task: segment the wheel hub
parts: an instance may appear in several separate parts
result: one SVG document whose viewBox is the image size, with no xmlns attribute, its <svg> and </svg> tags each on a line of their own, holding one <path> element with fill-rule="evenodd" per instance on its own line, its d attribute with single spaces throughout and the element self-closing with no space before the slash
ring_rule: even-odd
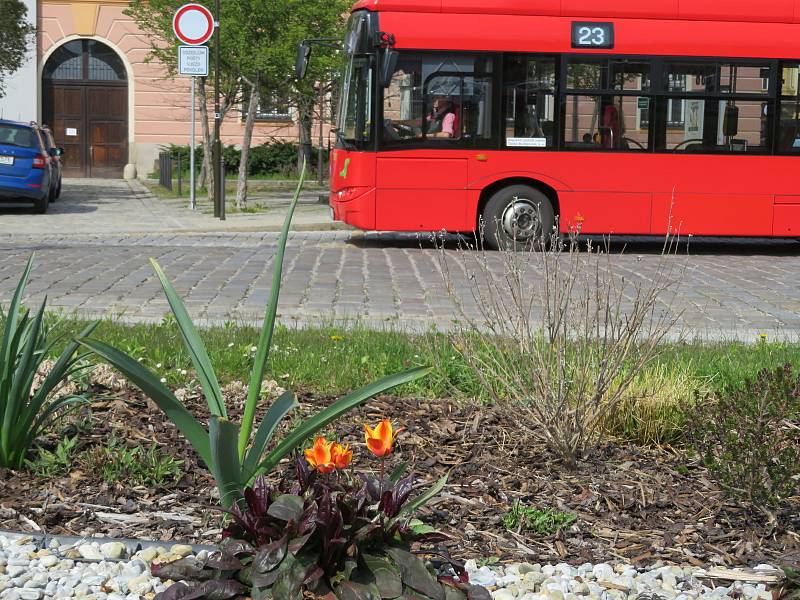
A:
<svg viewBox="0 0 800 600">
<path fill-rule="evenodd" d="M 511 239 L 523 242 L 529 241 L 538 234 L 540 227 L 540 221 L 537 208 L 530 200 L 518 198 L 509 204 L 504 211 L 501 220 L 504 231 Z"/>
</svg>

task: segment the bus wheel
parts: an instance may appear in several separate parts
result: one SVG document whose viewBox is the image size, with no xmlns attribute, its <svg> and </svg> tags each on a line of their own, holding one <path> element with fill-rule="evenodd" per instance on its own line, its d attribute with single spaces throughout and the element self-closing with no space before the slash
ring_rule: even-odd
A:
<svg viewBox="0 0 800 600">
<path fill-rule="evenodd" d="M 553 205 L 546 195 L 532 187 L 524 185 L 512 185 L 498 191 L 491 197 L 482 214 L 483 224 L 483 239 L 485 244 L 492 249 L 529 249 L 546 242 L 553 230 L 555 221 Z"/>
</svg>

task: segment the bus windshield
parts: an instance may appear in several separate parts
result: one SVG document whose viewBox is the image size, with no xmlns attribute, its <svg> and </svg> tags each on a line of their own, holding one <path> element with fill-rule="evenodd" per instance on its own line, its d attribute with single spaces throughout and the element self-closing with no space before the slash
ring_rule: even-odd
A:
<svg viewBox="0 0 800 600">
<path fill-rule="evenodd" d="M 337 126 L 340 140 L 349 143 L 362 143 L 371 140 L 373 123 L 372 104 L 374 79 L 372 59 L 370 55 L 358 53 L 366 36 L 367 22 L 358 15 L 353 15 L 348 26 L 344 46 L 346 63 L 343 73 Z"/>
</svg>

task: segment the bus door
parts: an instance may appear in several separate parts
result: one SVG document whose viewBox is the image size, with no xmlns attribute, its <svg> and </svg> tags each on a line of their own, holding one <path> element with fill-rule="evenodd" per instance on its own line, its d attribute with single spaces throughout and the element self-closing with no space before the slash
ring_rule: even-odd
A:
<svg viewBox="0 0 800 600">
<path fill-rule="evenodd" d="M 773 234 L 773 194 L 765 192 L 764 179 L 775 161 L 769 156 L 771 127 L 770 77 L 768 65 L 751 64 L 679 63 L 664 64 L 666 97 L 658 99 L 657 118 L 662 119 L 656 130 L 656 148 L 662 151 L 659 180 L 663 184 L 653 196 L 652 229 L 653 234 L 678 233 L 683 234 L 768 236 Z"/>
<path fill-rule="evenodd" d="M 468 214 L 468 161 L 485 141 L 492 138 L 492 57 L 414 55 L 402 56 L 384 96 L 381 148 L 377 161 L 376 228 L 427 231 L 445 229 L 451 231 L 471 231 L 475 228 L 474 215 Z"/>
</svg>

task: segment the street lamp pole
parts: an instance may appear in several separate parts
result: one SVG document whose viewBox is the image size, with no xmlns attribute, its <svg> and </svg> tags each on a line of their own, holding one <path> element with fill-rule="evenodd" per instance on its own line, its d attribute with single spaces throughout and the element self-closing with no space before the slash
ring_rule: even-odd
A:
<svg viewBox="0 0 800 600">
<path fill-rule="evenodd" d="M 220 136 L 221 122 L 220 89 L 220 23 L 221 19 L 220 0 L 215 0 L 215 30 L 214 34 L 215 44 L 215 81 L 214 88 L 215 100 L 214 123 L 213 158 L 212 164 L 213 178 L 214 216 L 224 220 L 225 214 L 223 187 L 221 163 L 222 157 Z"/>
</svg>

